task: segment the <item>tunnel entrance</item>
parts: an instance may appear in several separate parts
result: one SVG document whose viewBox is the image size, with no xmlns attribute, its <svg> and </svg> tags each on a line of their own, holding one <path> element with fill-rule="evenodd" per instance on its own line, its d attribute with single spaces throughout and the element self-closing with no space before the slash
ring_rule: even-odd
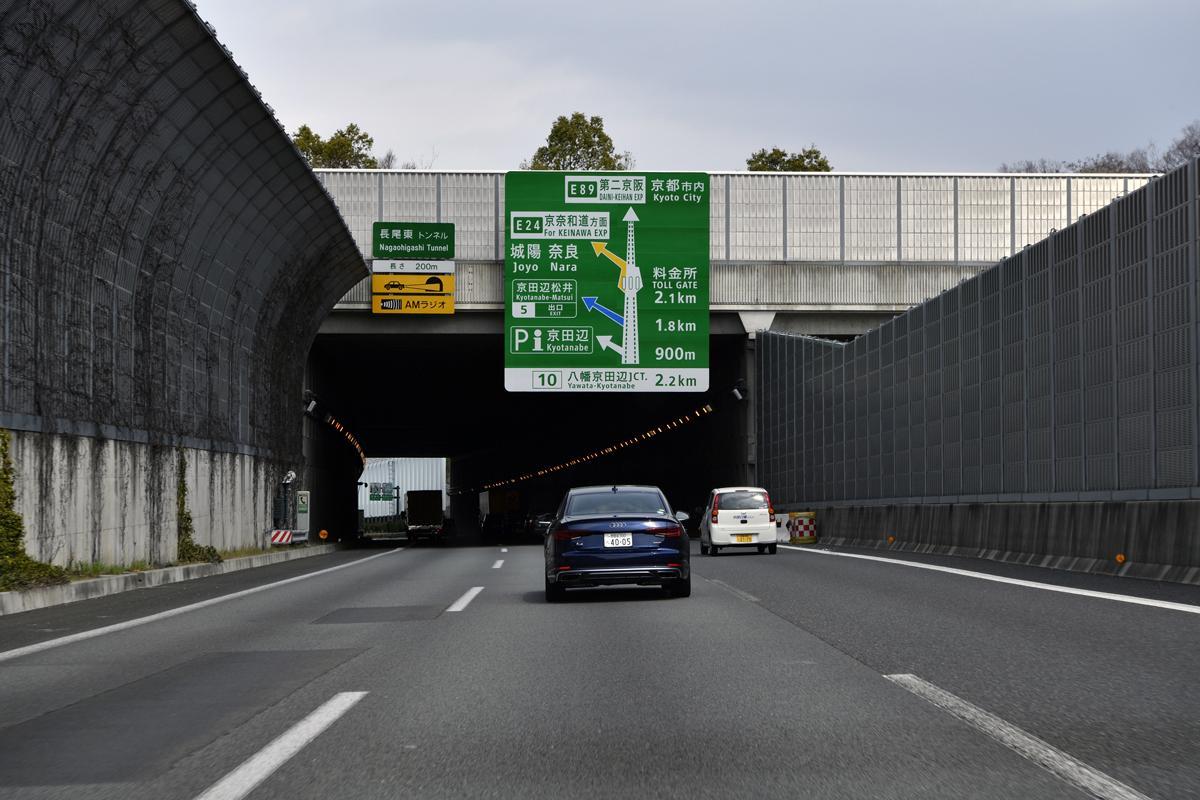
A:
<svg viewBox="0 0 1200 800">
<path fill-rule="evenodd" d="M 495 332 L 429 333 L 418 329 L 402 333 L 323 333 L 316 338 L 308 362 L 310 390 L 356 435 L 368 457 L 446 457 L 449 461 L 452 512 L 460 529 L 473 532 L 478 524 L 478 493 L 491 486 L 610 448 L 615 451 L 580 464 L 508 485 L 519 492 L 523 509 L 531 513 L 553 512 L 566 489 L 583 484 L 642 483 L 659 485 L 676 508 L 692 513 L 714 486 L 752 482 L 750 397 L 735 398 L 733 387 L 746 384 L 750 340 L 738 325 L 713 326 L 717 329 L 738 327 L 738 333 L 714 333 L 710 340 L 710 389 L 695 393 L 512 393 L 505 391 L 499 314 Z M 344 480 L 352 487 L 358 476 L 346 475 Z"/>
</svg>

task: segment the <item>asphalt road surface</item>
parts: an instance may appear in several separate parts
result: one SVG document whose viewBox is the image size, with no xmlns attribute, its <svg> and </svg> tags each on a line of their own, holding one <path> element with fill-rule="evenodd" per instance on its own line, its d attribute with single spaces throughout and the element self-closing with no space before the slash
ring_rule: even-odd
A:
<svg viewBox="0 0 1200 800">
<path fill-rule="evenodd" d="M 673 600 L 657 590 L 616 588 L 570 594 L 562 605 L 543 602 L 539 547 L 348 551 L 256 570 L 0 618 L 0 798 L 473 798 L 588 797 L 1195 798 L 1200 790 L 1200 590 L 950 559 L 921 559 L 925 565 L 983 571 L 987 578 L 841 554 L 781 549 L 778 554 L 693 555 L 693 597 Z"/>
</svg>

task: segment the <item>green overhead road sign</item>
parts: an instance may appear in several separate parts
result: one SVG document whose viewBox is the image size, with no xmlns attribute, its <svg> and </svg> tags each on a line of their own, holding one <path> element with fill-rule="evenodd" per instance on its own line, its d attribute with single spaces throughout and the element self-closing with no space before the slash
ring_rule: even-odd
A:
<svg viewBox="0 0 1200 800">
<path fill-rule="evenodd" d="M 377 259 L 414 260 L 421 259 L 453 260 L 455 248 L 454 223 L 393 222 L 381 221 L 373 223 L 372 238 L 372 258 Z"/>
<path fill-rule="evenodd" d="M 507 173 L 505 184 L 506 223 L 505 284 L 505 386 L 508 391 L 586 391 L 699 392 L 709 388 L 709 176 L 704 173 L 572 173 L 532 171 Z"/>
</svg>

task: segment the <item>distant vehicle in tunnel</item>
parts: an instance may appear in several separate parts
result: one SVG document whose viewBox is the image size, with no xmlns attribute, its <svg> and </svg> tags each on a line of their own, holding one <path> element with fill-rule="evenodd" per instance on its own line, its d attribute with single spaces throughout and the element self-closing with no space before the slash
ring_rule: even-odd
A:
<svg viewBox="0 0 1200 800">
<path fill-rule="evenodd" d="M 436 490 L 415 490 L 407 492 L 405 498 L 407 521 L 407 534 L 410 542 L 440 542 L 445 536 L 445 520 L 442 491 Z"/>
<path fill-rule="evenodd" d="M 722 547 L 739 548 L 757 548 L 758 552 L 775 554 L 777 550 L 777 533 L 774 513 L 767 490 L 757 487 L 726 487 L 714 489 L 711 493 L 700 521 L 700 548 L 703 555 L 717 555 Z"/>
<path fill-rule="evenodd" d="M 681 525 L 689 516 L 683 512 L 673 513 L 661 490 L 653 486 L 590 486 L 571 489 L 563 499 L 545 541 L 545 593 L 548 603 L 564 599 L 568 587 L 592 587 L 612 585 L 661 585 L 675 597 L 690 597 L 690 545 Z"/>
</svg>

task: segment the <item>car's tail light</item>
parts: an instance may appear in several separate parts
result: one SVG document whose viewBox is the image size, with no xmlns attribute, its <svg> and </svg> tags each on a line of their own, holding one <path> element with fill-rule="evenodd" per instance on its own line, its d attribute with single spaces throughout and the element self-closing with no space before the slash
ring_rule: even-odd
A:
<svg viewBox="0 0 1200 800">
<path fill-rule="evenodd" d="M 677 526 L 660 529 L 657 533 L 668 538 L 678 538 L 682 536 L 682 527 Z"/>
<path fill-rule="evenodd" d="M 769 493 L 764 492 L 764 497 L 766 501 L 768 507 L 769 515 L 769 521 L 774 522 L 776 518 L 775 511 L 769 497 Z"/>
<path fill-rule="evenodd" d="M 566 541 L 586 535 L 586 532 L 582 531 L 574 531 L 568 528 L 560 527 L 554 531 L 553 538 L 558 541 Z"/>
<path fill-rule="evenodd" d="M 719 495 L 714 495 L 711 518 L 711 522 L 715 524 L 718 523 Z"/>
</svg>

